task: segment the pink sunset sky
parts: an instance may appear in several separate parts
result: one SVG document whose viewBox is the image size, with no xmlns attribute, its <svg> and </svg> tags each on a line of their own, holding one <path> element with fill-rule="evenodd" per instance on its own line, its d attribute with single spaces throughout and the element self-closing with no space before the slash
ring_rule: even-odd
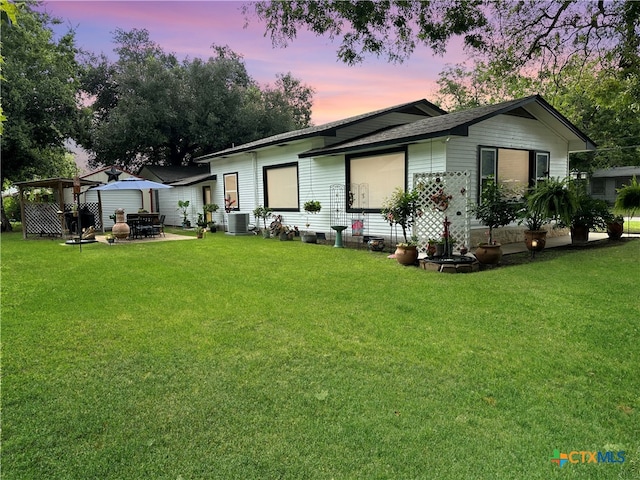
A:
<svg viewBox="0 0 640 480">
<path fill-rule="evenodd" d="M 76 32 L 76 45 L 94 53 L 104 53 L 114 59 L 112 38 L 116 29 L 130 30 L 135 28 L 148 30 L 152 40 L 160 45 L 165 52 L 173 52 L 180 58 L 208 58 L 212 53 L 211 44 L 226 45 L 243 57 L 249 74 L 262 85 L 275 82 L 277 73 L 289 73 L 315 89 L 312 122 L 316 125 L 423 98 L 433 101 L 437 90 L 436 77 L 446 64 L 453 64 L 464 59 L 460 45 L 450 44 L 446 57 L 435 56 L 426 48 L 417 48 L 411 58 L 403 64 L 391 64 L 371 56 L 361 65 L 350 67 L 338 61 L 336 53 L 339 44 L 303 31 L 287 48 L 273 48 L 270 37 L 265 37 L 264 25 L 253 17 L 245 29 L 245 18 L 241 11 L 242 2 L 226 1 L 66 1 L 45 1 L 43 7 L 47 12 L 63 21 L 62 28 L 73 28 Z"/>
</svg>

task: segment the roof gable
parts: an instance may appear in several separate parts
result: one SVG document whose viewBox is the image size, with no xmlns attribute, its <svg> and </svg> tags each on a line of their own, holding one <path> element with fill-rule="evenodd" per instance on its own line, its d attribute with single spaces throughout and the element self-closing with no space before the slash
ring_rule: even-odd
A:
<svg viewBox="0 0 640 480">
<path fill-rule="evenodd" d="M 300 154 L 301 158 L 323 155 L 347 153 L 366 149 L 405 144 L 437 137 L 452 135 L 467 136 L 470 126 L 499 115 L 506 114 L 535 119 L 544 123 L 550 128 L 561 132 L 563 136 L 569 140 L 571 150 L 590 150 L 595 149 L 595 143 L 539 96 L 535 95 L 502 103 L 449 113 L 441 116 L 422 119 L 415 122 L 381 131 L 326 148 L 317 148 Z"/>
</svg>

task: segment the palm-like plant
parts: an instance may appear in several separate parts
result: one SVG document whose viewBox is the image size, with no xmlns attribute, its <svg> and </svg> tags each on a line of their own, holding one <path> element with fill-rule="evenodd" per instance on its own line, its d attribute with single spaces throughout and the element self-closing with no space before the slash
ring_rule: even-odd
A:
<svg viewBox="0 0 640 480">
<path fill-rule="evenodd" d="M 571 224 L 571 220 L 576 211 L 578 206 L 576 192 L 570 185 L 568 180 L 562 180 L 551 178 L 539 184 L 529 197 L 528 201 L 530 209 L 540 212 L 544 217 L 558 221 L 568 225 Z"/>
</svg>

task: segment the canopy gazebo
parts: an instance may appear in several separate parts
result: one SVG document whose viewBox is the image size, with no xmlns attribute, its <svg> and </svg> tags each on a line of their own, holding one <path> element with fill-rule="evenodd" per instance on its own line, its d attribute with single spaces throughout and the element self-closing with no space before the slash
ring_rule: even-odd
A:
<svg viewBox="0 0 640 480">
<path fill-rule="evenodd" d="M 15 183 L 19 190 L 20 207 L 21 213 L 23 238 L 26 239 L 28 234 L 36 234 L 42 236 L 62 236 L 67 228 L 64 222 L 64 212 L 71 212 L 74 204 L 65 204 L 64 195 L 64 189 L 74 187 L 74 179 L 57 177 L 38 180 L 18 182 Z M 25 191 L 33 188 L 45 188 L 53 190 L 54 201 L 29 201 L 25 199 Z M 95 218 L 95 227 L 100 228 L 103 223 L 101 206 L 99 202 L 95 204 L 84 203 L 79 205 L 80 210 L 89 211 Z M 76 179 L 75 182 L 82 187 L 88 187 L 98 185 L 101 183 L 82 179 Z"/>
</svg>

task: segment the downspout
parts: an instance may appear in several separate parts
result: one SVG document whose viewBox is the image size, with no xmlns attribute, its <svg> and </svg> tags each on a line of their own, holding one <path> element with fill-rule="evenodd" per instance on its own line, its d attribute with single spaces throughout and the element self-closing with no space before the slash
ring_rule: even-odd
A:
<svg viewBox="0 0 640 480">
<path fill-rule="evenodd" d="M 258 156 L 256 151 L 252 151 L 251 154 L 253 168 L 254 174 L 254 203 L 253 208 L 257 207 L 259 203 L 258 198 L 259 193 L 258 182 L 258 164 L 257 162 Z"/>
</svg>

